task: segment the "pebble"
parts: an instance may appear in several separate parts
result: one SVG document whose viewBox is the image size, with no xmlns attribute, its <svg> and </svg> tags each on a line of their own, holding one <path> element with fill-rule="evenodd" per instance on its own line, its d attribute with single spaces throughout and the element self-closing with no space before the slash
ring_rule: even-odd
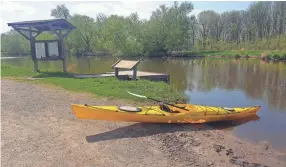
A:
<svg viewBox="0 0 286 167">
<path fill-rule="evenodd" d="M 207 162 L 209 163 L 206 165 L 211 166 L 215 163 L 211 162 Z"/>
<path fill-rule="evenodd" d="M 228 149 L 227 151 L 226 149 L 226 155 L 229 156 L 229 155 L 232 156 L 233 154 L 233 150 L 232 149 Z"/>
<path fill-rule="evenodd" d="M 219 153 L 220 152 L 224 149 L 225 149 L 225 147 L 221 145 L 214 144 L 214 147 L 215 151 Z"/>
<path fill-rule="evenodd" d="M 262 142 L 263 146 L 264 151 L 265 150 L 268 150 L 269 148 L 269 144 L 266 142 Z"/>
</svg>

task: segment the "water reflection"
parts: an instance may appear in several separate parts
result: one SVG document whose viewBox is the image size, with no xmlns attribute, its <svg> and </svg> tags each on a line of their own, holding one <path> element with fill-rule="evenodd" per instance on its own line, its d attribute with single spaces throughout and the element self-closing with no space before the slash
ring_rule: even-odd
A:
<svg viewBox="0 0 286 167">
<path fill-rule="evenodd" d="M 194 90 L 198 90 L 206 92 L 211 90 L 215 88 L 223 88 L 227 90 L 241 90 L 245 92 L 249 98 L 256 99 L 262 99 L 268 102 L 269 106 L 275 108 L 280 108 L 285 111 L 286 107 L 286 103 L 284 103 L 286 96 L 286 91 L 285 87 L 286 79 L 286 64 L 282 62 L 275 64 L 274 63 L 262 64 L 258 61 L 240 60 L 226 60 L 206 59 L 202 60 L 201 64 L 193 64 L 194 68 L 189 69 L 189 75 L 187 76 L 188 84 L 186 88 L 190 91 Z M 199 60 L 192 60 L 195 61 L 201 61 Z"/>
<path fill-rule="evenodd" d="M 209 123 L 207 124 L 217 129 L 224 130 L 232 130 L 236 127 L 253 121 L 254 122 L 259 121 L 260 117 L 258 115 L 254 115 L 252 116 L 240 119 L 230 121 L 214 122 Z"/>
<path fill-rule="evenodd" d="M 222 88 L 228 90 L 240 90 L 245 92 L 249 98 L 256 99 L 262 99 L 268 102 L 269 106 L 275 108 L 280 108 L 285 111 L 286 109 L 286 103 L 284 103 L 286 96 L 286 62 L 272 63 L 266 63 L 254 60 L 214 59 L 174 59 L 169 60 L 147 59 L 140 64 L 140 70 L 149 70 L 149 71 L 169 73 L 171 76 L 171 83 L 177 88 L 181 90 L 190 90 L 188 91 L 199 90 L 205 92 L 209 92 L 216 88 Z"/>
</svg>

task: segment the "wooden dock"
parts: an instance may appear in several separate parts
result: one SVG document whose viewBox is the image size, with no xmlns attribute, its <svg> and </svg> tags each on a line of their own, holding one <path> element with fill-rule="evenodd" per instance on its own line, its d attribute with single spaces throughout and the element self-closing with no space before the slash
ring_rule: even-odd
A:
<svg viewBox="0 0 286 167">
<path fill-rule="evenodd" d="M 168 74 L 158 73 L 141 71 L 137 71 L 136 80 L 142 79 L 154 81 L 162 81 L 168 83 L 169 83 L 170 79 L 170 75 Z M 99 74 L 73 74 L 73 77 L 78 78 L 94 78 L 111 77 L 115 77 L 115 72 L 105 72 L 107 73 Z M 117 78 L 121 80 L 133 80 L 133 71 L 131 70 L 127 70 L 129 71 L 119 71 L 118 74 Z"/>
</svg>

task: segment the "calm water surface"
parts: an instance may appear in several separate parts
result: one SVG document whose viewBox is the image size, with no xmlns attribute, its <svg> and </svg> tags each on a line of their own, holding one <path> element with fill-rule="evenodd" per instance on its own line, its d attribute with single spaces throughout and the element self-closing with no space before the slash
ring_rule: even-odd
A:
<svg viewBox="0 0 286 167">
<path fill-rule="evenodd" d="M 189 97 L 189 103 L 205 105 L 226 106 L 224 107 L 244 106 L 261 105 L 262 109 L 258 113 L 258 117 L 251 120 L 243 120 L 236 122 L 231 126 L 226 129 L 231 131 L 235 135 L 253 142 L 258 142 L 267 141 L 277 148 L 286 148 L 286 62 L 263 62 L 259 60 L 253 60 L 215 59 L 156 59 L 146 59 L 142 60 L 138 68 L 144 71 L 168 73 L 171 75 L 171 84 L 184 93 Z M 78 59 L 73 57 L 68 59 L 68 71 L 75 73 L 100 73 L 112 71 L 111 66 L 118 58 L 101 58 L 95 57 Z M 33 63 L 29 57 L 18 59 L 4 59 L 2 62 L 24 67 L 33 67 Z M 61 70 L 61 62 L 42 62 L 38 65 L 40 69 L 50 69 Z"/>
</svg>

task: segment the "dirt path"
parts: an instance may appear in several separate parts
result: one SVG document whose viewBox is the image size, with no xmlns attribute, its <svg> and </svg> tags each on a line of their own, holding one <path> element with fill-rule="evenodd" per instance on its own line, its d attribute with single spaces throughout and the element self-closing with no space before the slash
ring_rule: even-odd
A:
<svg viewBox="0 0 286 167">
<path fill-rule="evenodd" d="M 114 105 L 127 103 L 119 100 L 97 99 L 89 95 L 84 94 L 72 93 L 62 89 L 29 84 L 2 79 L 1 92 L 2 150 L 2 166 L 73 166 L 93 167 L 128 166 L 163 166 L 254 166 L 273 166 L 277 167 L 282 166 L 286 166 L 286 156 L 280 152 L 267 148 L 262 145 L 252 145 L 236 138 L 222 131 L 218 130 L 202 125 L 183 125 L 149 124 L 118 122 L 95 121 L 81 120 L 76 119 L 71 111 L 70 104 L 75 103 L 100 104 Z"/>
</svg>

